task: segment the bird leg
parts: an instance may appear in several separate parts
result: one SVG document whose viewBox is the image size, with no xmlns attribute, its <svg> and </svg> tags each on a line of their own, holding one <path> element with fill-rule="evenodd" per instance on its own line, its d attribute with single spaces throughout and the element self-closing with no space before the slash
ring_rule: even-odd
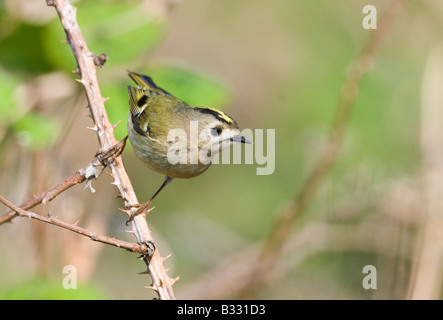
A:
<svg viewBox="0 0 443 320">
<path fill-rule="evenodd" d="M 150 211 L 154 209 L 154 207 L 149 210 L 148 209 L 152 201 L 160 192 L 165 186 L 171 182 L 173 178 L 170 177 L 166 175 L 164 181 L 160 187 L 155 193 L 149 200 L 150 201 L 141 204 L 131 205 L 127 207 L 132 208 L 138 208 L 134 213 L 130 214 L 126 222 L 126 225 L 128 225 L 130 221 L 131 221 L 135 218 L 134 217 L 145 212 L 145 213 L 149 213 Z"/>
</svg>

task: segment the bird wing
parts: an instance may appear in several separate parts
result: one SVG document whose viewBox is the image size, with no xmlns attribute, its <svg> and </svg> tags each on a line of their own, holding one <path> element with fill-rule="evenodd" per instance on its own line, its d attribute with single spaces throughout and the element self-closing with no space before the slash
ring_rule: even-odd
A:
<svg viewBox="0 0 443 320">
<path fill-rule="evenodd" d="M 147 137 L 149 134 L 148 130 L 141 127 L 140 124 L 143 123 L 147 124 L 146 120 L 147 114 L 144 112 L 148 105 L 147 103 L 149 99 L 149 97 L 146 90 L 129 86 L 128 87 L 129 99 L 131 119 L 133 124 L 134 130 L 141 135 Z"/>
</svg>

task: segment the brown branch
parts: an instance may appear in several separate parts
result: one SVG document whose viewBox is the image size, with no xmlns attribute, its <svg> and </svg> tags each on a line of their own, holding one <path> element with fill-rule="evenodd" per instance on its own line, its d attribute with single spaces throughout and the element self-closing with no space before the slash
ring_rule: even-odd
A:
<svg viewBox="0 0 443 320">
<path fill-rule="evenodd" d="M 87 179 L 98 178 L 106 166 L 105 161 L 109 162 L 110 160 L 120 155 L 126 143 L 126 139 L 124 139 L 110 149 L 96 155 L 92 162 L 83 168 L 77 170 L 74 174 L 63 181 L 43 192 L 38 195 L 35 195 L 30 199 L 18 207 L 24 210 L 30 209 L 42 203 L 44 204 L 52 200 L 60 194 L 75 185 L 81 183 Z M 17 216 L 17 212 L 13 210 L 0 216 L 0 226 L 4 223 L 9 222 L 15 217 Z"/>
<path fill-rule="evenodd" d="M 361 80 L 371 68 L 382 39 L 386 35 L 388 27 L 403 0 L 392 0 L 388 5 L 377 29 L 372 31 L 367 43 L 358 57 L 351 65 L 344 80 L 337 105 L 329 136 L 323 151 L 310 174 L 293 201 L 288 204 L 277 217 L 270 233 L 264 242 L 257 260 L 250 275 L 249 279 L 238 293 L 239 297 L 247 297 L 254 293 L 268 273 L 274 268 L 282 247 L 289 237 L 291 233 L 294 222 L 306 209 L 338 158 L 340 153 L 347 124 L 358 96 Z"/>
<path fill-rule="evenodd" d="M 96 74 L 96 66 L 94 62 L 95 55 L 90 52 L 84 39 L 76 19 L 76 12 L 75 8 L 71 6 L 67 0 L 46 0 L 48 6 L 54 6 L 68 39 L 77 62 L 77 71 L 80 76 L 79 82 L 83 85 L 89 105 L 91 115 L 95 125 L 93 129 L 96 131 L 100 145 L 100 149 L 105 150 L 110 148 L 117 143 L 113 135 L 114 127 L 109 121 L 104 104 L 105 99 L 101 95 Z M 156 249 L 154 253 L 149 259 L 144 262 L 148 264 L 148 272 L 151 276 L 153 282 L 151 287 L 157 291 L 160 299 L 175 299 L 172 287 L 176 280 L 169 277 L 163 265 L 164 260 Z M 107 163 L 115 180 L 114 183 L 117 187 L 124 202 L 126 207 L 131 207 L 138 203 L 134 190 L 124 167 L 121 157 L 117 157 L 114 161 Z M 138 243 L 146 243 L 153 240 L 147 223 L 143 215 L 138 215 L 132 221 L 132 228 Z"/>
<path fill-rule="evenodd" d="M 137 243 L 131 243 L 95 233 L 90 231 L 75 224 L 71 224 L 60 220 L 56 217 L 50 216 L 46 217 L 35 213 L 27 211 L 13 204 L 6 199 L 0 195 L 0 202 L 14 211 L 17 214 L 14 216 L 26 217 L 48 223 L 69 230 L 87 237 L 91 238 L 91 240 L 111 245 L 128 250 L 128 251 L 141 253 L 142 254 L 147 254 L 146 250 L 150 249 Z"/>
<path fill-rule="evenodd" d="M 20 209 L 26 210 L 30 209 L 42 203 L 44 204 L 47 202 L 52 200 L 61 193 L 73 186 L 77 184 L 82 183 L 85 179 L 85 175 L 87 167 L 83 167 L 85 168 L 80 169 L 71 176 L 60 183 L 54 186 L 49 189 L 38 195 L 35 195 L 30 199 L 19 206 Z M 15 217 L 17 216 L 17 211 L 12 210 L 0 216 L 0 226 L 4 223 L 9 222 Z"/>
</svg>

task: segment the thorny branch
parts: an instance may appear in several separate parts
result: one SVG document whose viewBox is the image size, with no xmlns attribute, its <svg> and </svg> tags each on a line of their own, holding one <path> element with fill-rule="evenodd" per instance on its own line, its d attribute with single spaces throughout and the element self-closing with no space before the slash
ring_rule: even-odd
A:
<svg viewBox="0 0 443 320">
<path fill-rule="evenodd" d="M 114 160 L 116 156 L 119 156 L 125 145 L 126 139 L 118 142 L 116 146 L 102 153 L 98 153 L 91 163 L 75 172 L 74 174 L 63 181 L 45 191 L 38 195 L 35 195 L 27 201 L 19 206 L 22 210 L 28 210 L 40 204 L 44 204 L 52 200 L 66 190 L 75 185 L 83 182 L 87 179 L 89 184 L 93 178 L 98 178 L 104 169 L 106 165 L 105 161 L 110 162 L 110 159 Z M 4 223 L 9 222 L 18 215 L 18 212 L 12 210 L 0 216 L 0 225 Z"/>
<path fill-rule="evenodd" d="M 49 189 L 38 195 L 35 195 L 30 199 L 24 203 L 19 206 L 21 209 L 26 210 L 30 209 L 42 203 L 44 204 L 54 199 L 58 195 L 73 186 L 77 184 L 82 183 L 85 179 L 86 167 L 84 167 L 75 172 L 73 175 L 66 179 L 62 182 L 54 186 Z M 10 221 L 17 216 L 17 212 L 12 210 L 0 216 L 0 225 Z"/>
<path fill-rule="evenodd" d="M 95 233 L 88 230 L 77 225 L 76 223 L 72 224 L 64 222 L 55 217 L 51 215 L 47 217 L 25 210 L 13 204 L 6 199 L 0 195 L 0 202 L 8 207 L 13 210 L 16 215 L 26 217 L 44 222 L 61 227 L 79 234 L 89 237 L 91 240 L 115 246 L 121 248 L 125 249 L 132 252 L 136 252 L 149 255 L 149 251 L 153 249 L 143 244 L 131 243 Z"/>
<path fill-rule="evenodd" d="M 70 5 L 69 0 L 46 0 L 48 6 L 54 6 L 65 32 L 77 62 L 77 71 L 81 78 L 77 80 L 83 85 L 89 105 L 91 115 L 95 125 L 93 129 L 97 134 L 101 150 L 107 150 L 117 143 L 113 134 L 115 128 L 109 121 L 104 104 L 106 100 L 101 94 L 96 74 L 96 55 L 92 54 L 89 50 L 76 19 L 76 9 Z M 152 279 L 152 284 L 150 287 L 158 293 L 160 299 L 170 300 L 175 298 L 172 286 L 177 280 L 169 277 L 163 263 L 165 259 L 160 256 L 157 249 L 151 257 L 145 257 L 144 260 L 148 268 L 146 272 L 150 274 Z M 117 157 L 114 161 L 109 164 L 114 181 L 127 208 L 134 208 L 138 203 L 133 187 L 124 167 L 121 157 Z M 136 238 L 138 243 L 149 243 L 153 241 L 147 222 L 143 215 L 138 215 L 132 221 L 132 230 Z M 132 214 L 131 209 L 127 213 Z"/>
<path fill-rule="evenodd" d="M 84 39 L 76 19 L 76 9 L 70 5 L 69 0 L 46 0 L 47 5 L 55 8 L 67 37 L 67 41 L 71 47 L 77 62 L 77 71 L 81 78 L 76 80 L 83 85 L 94 124 L 93 130 L 97 133 L 100 150 L 110 150 L 118 143 L 113 134 L 115 126 L 110 123 L 104 105 L 106 99 L 102 97 L 99 87 L 96 72 L 97 66 L 102 67 L 107 57 L 104 53 L 98 57 L 90 52 Z M 85 230 L 78 229 L 55 218 L 47 218 L 28 212 L 24 208 L 29 208 L 45 201 L 49 201 L 72 185 L 82 182 L 88 175 L 87 169 L 83 168 L 60 184 L 23 204 L 21 208 L 15 206 L 2 197 L 1 201 L 13 209 L 14 213 L 7 213 L 1 217 L 3 222 L 9 221 L 15 214 L 27 216 L 67 228 L 91 237 L 91 239 L 108 243 L 105 236 L 100 236 L 101 241 L 97 239 L 98 235 L 85 233 Z M 157 249 L 150 257 L 146 255 L 142 258 L 147 266 L 146 274 L 150 274 L 152 281 L 150 288 L 157 292 L 160 299 L 175 299 L 172 285 L 178 280 L 169 277 L 163 263 L 166 258 L 162 258 Z M 111 174 L 123 200 L 126 208 L 134 208 L 138 203 L 133 187 L 124 167 L 121 157 L 117 156 L 109 161 L 104 160 L 104 165 L 109 166 L 111 170 Z M 132 221 L 132 231 L 136 238 L 139 247 L 153 242 L 150 230 L 143 215 L 138 215 Z M 127 210 L 130 215 L 133 209 Z"/>
</svg>

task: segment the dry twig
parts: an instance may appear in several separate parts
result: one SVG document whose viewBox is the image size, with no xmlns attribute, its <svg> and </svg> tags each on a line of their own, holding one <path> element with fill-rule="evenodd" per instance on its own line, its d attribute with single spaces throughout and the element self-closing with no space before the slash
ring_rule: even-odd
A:
<svg viewBox="0 0 443 320">
<path fill-rule="evenodd" d="M 2 203 L 14 211 L 16 215 L 26 217 L 48 223 L 74 232 L 88 237 L 92 240 L 122 248 L 132 252 L 137 252 L 143 254 L 149 254 L 148 251 L 152 248 L 148 248 L 142 244 L 131 243 L 95 233 L 88 230 L 79 226 L 75 223 L 73 224 L 67 223 L 58 219 L 58 218 L 51 215 L 45 217 L 35 213 L 27 211 L 13 204 L 6 199 L 0 195 L 0 202 Z"/>
<path fill-rule="evenodd" d="M 63 181 L 45 191 L 38 195 L 35 195 L 30 199 L 18 207 L 26 211 L 42 203 L 44 204 L 52 200 L 60 194 L 75 185 L 81 183 L 87 179 L 89 184 L 93 178 L 98 178 L 106 166 L 105 161 L 109 162 L 110 158 L 112 162 L 118 156 L 119 156 L 124 147 L 126 142 L 126 137 L 125 139 L 117 143 L 116 148 L 112 148 L 102 153 L 98 153 L 91 163 L 75 172 L 74 174 Z M 0 225 L 4 223 L 9 222 L 18 214 L 16 211 L 12 210 L 0 216 Z"/>
</svg>

